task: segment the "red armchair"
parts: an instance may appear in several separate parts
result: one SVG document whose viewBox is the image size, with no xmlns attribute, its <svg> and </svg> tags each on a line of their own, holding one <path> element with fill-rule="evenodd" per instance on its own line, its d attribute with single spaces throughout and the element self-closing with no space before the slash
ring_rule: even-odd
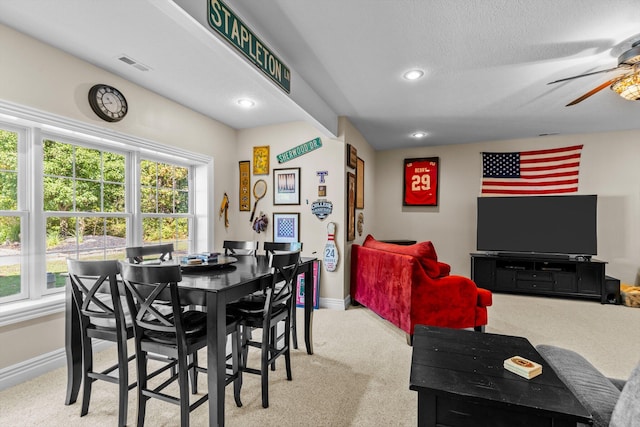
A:
<svg viewBox="0 0 640 427">
<path fill-rule="evenodd" d="M 416 324 L 456 328 L 472 328 L 481 331 L 488 322 L 487 309 L 492 303 L 492 295 L 490 291 L 477 287 L 475 283 L 466 277 L 450 275 L 450 266 L 437 260 L 435 249 L 430 241 L 405 246 L 381 242 L 368 235 L 362 246 L 352 244 L 351 261 L 351 300 L 365 306 L 412 336 Z"/>
</svg>

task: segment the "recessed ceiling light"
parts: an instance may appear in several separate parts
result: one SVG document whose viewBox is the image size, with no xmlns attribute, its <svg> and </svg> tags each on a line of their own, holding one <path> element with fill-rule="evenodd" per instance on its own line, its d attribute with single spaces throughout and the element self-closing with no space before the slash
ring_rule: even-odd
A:
<svg viewBox="0 0 640 427">
<path fill-rule="evenodd" d="M 250 108 L 254 106 L 255 106 L 255 102 L 249 99 L 243 98 L 244 99 L 239 99 L 237 102 L 237 104 L 244 108 Z"/>
<path fill-rule="evenodd" d="M 403 75 L 405 79 L 410 80 L 415 80 L 420 78 L 424 75 L 424 71 L 417 69 L 413 69 L 415 70 L 410 70 L 408 71 Z"/>
<path fill-rule="evenodd" d="M 411 136 L 418 139 L 426 137 L 428 135 L 426 132 L 422 131 L 415 131 Z"/>
</svg>

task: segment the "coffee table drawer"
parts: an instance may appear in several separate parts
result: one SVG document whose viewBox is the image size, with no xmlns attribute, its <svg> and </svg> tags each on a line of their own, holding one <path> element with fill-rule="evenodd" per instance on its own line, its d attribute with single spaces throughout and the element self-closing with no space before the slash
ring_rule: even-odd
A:
<svg viewBox="0 0 640 427">
<path fill-rule="evenodd" d="M 551 419 L 547 417 L 542 417 L 533 413 L 526 413 L 505 408 L 498 408 L 460 400 L 442 397 L 436 397 L 436 425 L 443 427 L 479 427 L 483 426 L 490 427 L 550 427 L 554 424 Z"/>
</svg>

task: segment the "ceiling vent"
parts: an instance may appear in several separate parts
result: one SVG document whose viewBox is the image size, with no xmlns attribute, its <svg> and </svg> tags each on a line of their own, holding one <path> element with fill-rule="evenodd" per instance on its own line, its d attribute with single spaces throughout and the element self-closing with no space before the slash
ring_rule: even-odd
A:
<svg viewBox="0 0 640 427">
<path fill-rule="evenodd" d="M 126 55 L 121 55 L 117 58 L 121 61 L 141 71 L 147 71 L 151 70 L 151 68 L 137 61 Z"/>
</svg>

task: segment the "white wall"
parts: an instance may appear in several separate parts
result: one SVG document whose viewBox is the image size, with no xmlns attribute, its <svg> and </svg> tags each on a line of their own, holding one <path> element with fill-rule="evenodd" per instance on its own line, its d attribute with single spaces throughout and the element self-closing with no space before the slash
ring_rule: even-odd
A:
<svg viewBox="0 0 640 427">
<path fill-rule="evenodd" d="M 640 265 L 640 169 L 638 165 L 640 158 L 640 131 L 618 132 L 537 138 L 385 151 L 376 153 L 376 168 L 375 185 L 379 195 L 375 202 L 376 218 L 373 236 L 380 239 L 402 238 L 433 241 L 440 259 L 451 264 L 453 273 L 470 276 L 470 253 L 476 250 L 476 200 L 479 194 L 481 178 L 481 151 L 509 152 L 558 147 L 583 144 L 578 194 L 598 194 L 598 259 L 608 262 L 605 273 L 629 284 L 637 283 Z M 408 157 L 440 157 L 440 177 L 439 202 L 437 207 L 402 207 L 402 176 L 403 160 Z"/>
<path fill-rule="evenodd" d="M 206 117 L 67 54 L 6 27 L 0 24 L 0 99 L 19 105 L 126 134 L 214 157 L 214 200 L 218 201 L 229 186 L 234 173 L 237 169 L 236 150 L 236 130 Z M 63 313 L 60 313 L 0 328 L 0 369 L 31 358 L 64 347 Z M 87 99 L 88 90 L 94 83 L 106 83 L 115 86 L 125 94 L 130 110 L 126 118 L 119 123 L 109 123 L 99 120 L 90 108 Z M 214 232 L 216 246 L 221 247 L 224 236 L 224 224 L 216 222 Z"/>
<path fill-rule="evenodd" d="M 323 268 L 321 273 L 320 294 L 323 304 L 338 308 L 344 308 L 344 299 L 342 275 L 345 267 L 344 250 L 345 227 L 344 144 L 341 140 L 323 137 L 314 127 L 302 122 L 297 122 L 238 131 L 238 161 L 249 160 L 253 169 L 253 146 L 270 146 L 270 175 L 251 175 L 251 188 L 258 179 L 265 179 L 267 183 L 267 192 L 265 197 L 258 202 L 257 213 L 261 211 L 266 214 L 270 222 L 266 232 L 258 234 L 251 228 L 252 224 L 249 220 L 251 212 L 238 212 L 239 182 L 239 167 L 236 161 L 233 177 L 234 181 L 228 190 L 231 198 L 230 212 L 234 213 L 230 220 L 230 226 L 227 234 L 231 239 L 267 241 L 273 241 L 273 212 L 300 213 L 300 239 L 303 243 L 303 256 L 315 256 L 322 260 L 324 247 L 327 240 L 327 223 L 332 222 L 337 224 L 336 241 L 342 257 L 335 272 L 328 272 Z M 301 201 L 300 205 L 273 205 L 273 169 L 300 168 Z M 317 137 L 321 138 L 322 147 L 294 159 L 281 163 L 277 162 L 277 155 Z M 311 203 L 319 199 L 318 192 L 319 185 L 326 185 L 326 197 L 321 197 L 333 203 L 333 213 L 323 220 L 318 219 L 311 211 Z M 328 171 L 324 184 L 320 184 L 316 171 Z M 252 207 L 255 200 L 252 195 Z"/>
</svg>

